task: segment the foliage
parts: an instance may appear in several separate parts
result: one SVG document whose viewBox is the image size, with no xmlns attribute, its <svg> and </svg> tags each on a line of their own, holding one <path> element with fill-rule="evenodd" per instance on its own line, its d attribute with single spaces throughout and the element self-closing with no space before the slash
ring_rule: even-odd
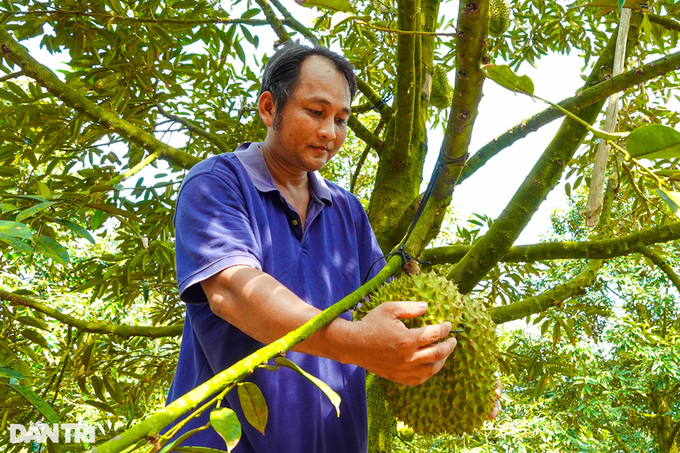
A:
<svg viewBox="0 0 680 453">
<path fill-rule="evenodd" d="M 353 63 L 360 81 L 350 141 L 323 175 L 355 192 L 363 201 L 381 246 L 387 252 L 403 239 L 422 197 L 423 168 L 428 152 L 439 156 L 430 199 L 406 247 L 415 256 L 434 240 L 472 246 L 466 254 L 438 269 L 462 287 L 487 297 L 490 310 L 548 297 L 551 289 L 570 285 L 587 265 L 581 260 L 561 261 L 550 258 L 507 262 L 502 260 L 549 191 L 562 179 L 574 206 L 565 217 L 557 217 L 553 241 L 577 248 L 596 236 L 583 225 L 580 213 L 599 139 L 571 118 L 565 119 L 555 138 L 502 215 L 495 220 L 478 212 L 471 220 L 453 218 L 452 192 L 461 177 L 472 177 L 488 160 L 531 131 L 562 115 L 554 110 L 484 145 L 463 170 L 485 78 L 482 65 L 498 64 L 506 78 L 551 52 L 582 54 L 585 87 L 563 107 L 589 123 L 595 123 L 613 80 L 610 74 L 618 17 L 615 2 L 575 3 L 538 0 L 513 2 L 511 27 L 500 37 L 488 37 L 488 2 L 433 0 L 364 0 L 351 3 L 324 1 L 311 10 L 313 26 L 306 29 L 277 0 L 223 3 L 200 0 L 132 2 L 125 0 L 54 1 L 4 0 L 0 5 L 0 169 L 0 308 L 0 432 L 10 422 L 38 421 L 47 410 L 18 391 L 17 383 L 30 389 L 63 420 L 83 418 L 104 424 L 99 440 L 110 439 L 162 407 L 176 361 L 178 330 L 159 330 L 181 324 L 184 312 L 175 290 L 172 216 L 178 188 L 187 169 L 201 159 L 265 137 L 254 107 L 262 66 L 273 52 L 264 30 L 275 29 L 279 40 L 306 39 L 340 51 Z M 662 453 L 678 448 L 663 443 L 680 421 L 673 391 L 677 389 L 677 305 L 677 220 L 669 194 L 680 192 L 677 150 L 631 159 L 625 139 L 611 139 L 616 147 L 608 166 L 618 188 L 610 223 L 601 238 L 619 238 L 653 227 L 664 238 L 626 249 L 573 297 L 552 300 L 531 321 L 545 337 L 509 334 L 502 367 L 512 404 L 493 429 L 462 441 L 463 447 L 518 451 L 587 451 L 588 445 L 619 447 L 614 431 L 630 449 L 655 444 Z M 644 131 L 643 126 L 676 127 L 680 119 L 667 102 L 675 98 L 679 6 L 669 0 L 658 0 L 644 10 L 634 1 L 627 60 L 631 72 L 621 77 L 622 103 L 618 116 L 619 132 Z M 447 77 L 455 83 L 451 106 L 439 111 L 428 106 L 434 65 L 452 69 Z M 66 62 L 57 75 L 24 56 L 14 40 L 32 49 L 38 46 Z M 428 130 L 438 124 L 445 132 L 441 150 L 428 150 Z M 460 440 L 417 439 L 423 449 L 454 448 Z M 158 430 L 141 436 L 139 448 L 155 448 Z M 113 326 L 124 326 L 124 334 L 108 335 Z M 573 106 L 589 92 L 589 104 Z M 629 414 L 642 415 L 642 421 L 633 424 Z M 128 326 L 152 326 L 145 333 Z M 632 68 L 660 59 L 641 69 Z"/>
</svg>

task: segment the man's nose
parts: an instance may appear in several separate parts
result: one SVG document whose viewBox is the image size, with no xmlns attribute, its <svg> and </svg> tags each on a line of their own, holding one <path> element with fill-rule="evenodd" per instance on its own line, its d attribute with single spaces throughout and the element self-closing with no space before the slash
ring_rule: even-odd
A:
<svg viewBox="0 0 680 453">
<path fill-rule="evenodd" d="M 330 118 L 323 121 L 318 131 L 318 137 L 326 141 L 332 141 L 336 138 L 334 118 Z"/>
</svg>

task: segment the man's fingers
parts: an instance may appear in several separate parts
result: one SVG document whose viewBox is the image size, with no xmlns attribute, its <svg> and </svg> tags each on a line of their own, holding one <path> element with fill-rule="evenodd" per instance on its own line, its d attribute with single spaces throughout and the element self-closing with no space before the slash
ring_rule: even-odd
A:
<svg viewBox="0 0 680 453">
<path fill-rule="evenodd" d="M 500 411 L 500 401 L 495 401 L 495 402 L 493 411 L 489 415 L 489 420 L 493 420 L 496 418 Z"/>
<path fill-rule="evenodd" d="M 412 363 L 430 364 L 440 362 L 442 362 L 442 366 L 447 357 L 452 353 L 457 343 L 455 338 L 451 337 L 445 341 L 438 343 L 422 347 L 413 355 Z"/>
<path fill-rule="evenodd" d="M 446 338 L 452 328 L 452 324 L 449 322 L 445 322 L 440 324 L 426 326 L 419 328 L 411 329 L 411 332 L 417 340 L 418 346 L 425 346 L 439 341 Z"/>
<path fill-rule="evenodd" d="M 502 384 L 500 380 L 497 380 L 496 383 L 497 384 L 496 393 L 497 399 L 500 399 L 502 394 L 503 389 Z"/>
<path fill-rule="evenodd" d="M 402 319 L 413 318 L 424 314 L 427 310 L 427 302 L 398 302 L 386 302 L 380 305 L 382 306 L 396 317 Z"/>
</svg>

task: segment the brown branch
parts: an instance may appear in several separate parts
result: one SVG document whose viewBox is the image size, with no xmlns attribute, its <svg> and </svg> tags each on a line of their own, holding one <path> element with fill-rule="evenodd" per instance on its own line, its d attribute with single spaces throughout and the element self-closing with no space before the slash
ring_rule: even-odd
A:
<svg viewBox="0 0 680 453">
<path fill-rule="evenodd" d="M 363 141 L 372 148 L 380 155 L 384 145 L 382 140 L 375 134 L 366 127 L 355 115 L 351 115 L 348 119 L 347 125 L 351 128 L 355 135 L 355 136 Z"/>
<path fill-rule="evenodd" d="M 569 259 L 608 259 L 623 256 L 637 252 L 639 248 L 654 244 L 680 240 L 680 221 L 669 225 L 647 229 L 628 235 L 616 238 L 577 242 L 573 241 L 559 242 L 550 242 L 527 245 L 513 246 L 501 260 L 503 262 L 532 262 L 548 260 Z M 473 246 L 455 245 L 427 249 L 423 251 L 422 258 L 436 265 L 459 262 L 470 250 Z"/>
<path fill-rule="evenodd" d="M 679 22 L 667 17 L 654 14 L 648 14 L 649 20 L 669 30 L 680 31 L 680 22 Z"/>
<path fill-rule="evenodd" d="M 504 306 L 496 307 L 489 310 L 489 313 L 493 321 L 497 324 L 501 324 L 524 318 L 533 314 L 539 313 L 557 305 L 566 300 L 577 295 L 585 294 L 585 289 L 593 284 L 599 270 L 603 264 L 603 260 L 591 260 L 584 270 L 571 280 L 563 284 L 558 285 L 551 289 L 536 296 L 529 297 L 517 302 Z"/>
<path fill-rule="evenodd" d="M 183 324 L 168 326 L 145 326 L 113 325 L 99 322 L 85 321 L 63 313 L 59 310 L 50 307 L 33 299 L 15 294 L 0 289 L 0 300 L 4 300 L 10 303 L 10 305 L 15 305 L 27 307 L 51 317 L 63 323 L 73 327 L 82 332 L 116 335 L 125 338 L 141 336 L 152 338 L 178 336 L 182 334 Z"/>
<path fill-rule="evenodd" d="M 124 120 L 117 115 L 96 104 L 81 93 L 60 80 L 50 69 L 36 61 L 23 46 L 19 43 L 0 25 L 0 51 L 5 58 L 20 66 L 25 74 L 33 79 L 66 104 L 78 111 L 84 113 L 97 122 L 152 153 L 159 152 L 159 157 L 173 164 L 187 169 L 195 164 L 200 160 L 192 155 L 164 143 L 142 129 L 129 122 Z"/>
<path fill-rule="evenodd" d="M 0 83 L 19 77 L 25 74 L 24 73 L 23 71 L 16 71 L 18 72 L 11 73 L 2 77 L 0 77 Z"/>
<path fill-rule="evenodd" d="M 666 275 L 676 288 L 680 294 L 680 277 L 664 259 L 655 252 L 647 247 L 643 246 L 638 246 L 635 250 L 643 255 L 649 259 L 655 265 L 661 269 Z"/>
</svg>

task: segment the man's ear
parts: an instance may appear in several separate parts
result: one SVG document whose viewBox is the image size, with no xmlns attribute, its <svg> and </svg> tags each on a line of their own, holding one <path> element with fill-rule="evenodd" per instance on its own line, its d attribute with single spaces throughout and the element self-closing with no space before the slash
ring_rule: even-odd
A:
<svg viewBox="0 0 680 453">
<path fill-rule="evenodd" d="M 273 127 L 276 110 L 271 92 L 265 90 L 260 96 L 258 103 L 258 107 L 260 116 L 265 125 L 269 128 Z"/>
</svg>

